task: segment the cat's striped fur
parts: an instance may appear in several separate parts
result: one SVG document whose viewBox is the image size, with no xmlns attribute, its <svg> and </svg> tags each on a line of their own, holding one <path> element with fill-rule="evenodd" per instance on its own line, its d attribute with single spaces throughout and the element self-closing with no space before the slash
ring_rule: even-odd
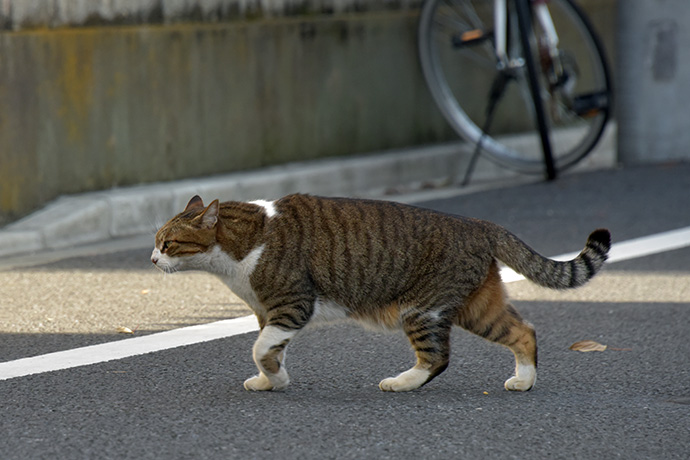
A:
<svg viewBox="0 0 690 460">
<path fill-rule="evenodd" d="M 543 257 L 501 226 L 485 221 L 455 216 L 392 202 L 290 195 L 276 201 L 212 203 L 206 208 L 198 196 L 191 199 L 186 209 L 158 231 L 151 261 L 165 271 L 199 269 L 218 274 L 254 311 L 262 328 L 252 353 L 260 374 L 244 382 L 248 390 L 267 390 L 285 387 L 290 382 L 283 363 L 285 350 L 293 336 L 313 319 L 347 317 L 388 328 L 403 328 L 417 356 L 414 368 L 379 383 L 382 390 L 405 391 L 420 387 L 442 372 L 448 364 L 450 327 L 456 325 L 511 349 L 516 357 L 516 374 L 504 384 L 508 390 L 530 390 L 536 378 L 537 350 L 535 331 L 507 301 L 497 266 L 499 260 L 540 285 L 556 289 L 572 288 L 584 284 L 604 265 L 610 246 L 610 232 L 600 229 L 591 234 L 582 253 L 571 261 L 558 262 Z"/>
</svg>

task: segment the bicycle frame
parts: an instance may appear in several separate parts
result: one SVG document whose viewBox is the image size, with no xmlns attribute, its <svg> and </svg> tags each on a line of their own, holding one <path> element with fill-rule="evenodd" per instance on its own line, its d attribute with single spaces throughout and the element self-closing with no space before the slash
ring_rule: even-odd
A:
<svg viewBox="0 0 690 460">
<path fill-rule="evenodd" d="M 507 0 L 494 0 L 494 45 L 499 69 L 507 67 L 519 67 L 524 64 L 520 60 L 509 60 L 507 53 Z M 550 56 L 555 59 L 558 55 L 558 49 L 559 39 L 552 18 L 548 9 L 548 0 L 532 0 L 532 10 L 544 33 L 546 40 L 545 44 L 548 48 Z"/>
</svg>

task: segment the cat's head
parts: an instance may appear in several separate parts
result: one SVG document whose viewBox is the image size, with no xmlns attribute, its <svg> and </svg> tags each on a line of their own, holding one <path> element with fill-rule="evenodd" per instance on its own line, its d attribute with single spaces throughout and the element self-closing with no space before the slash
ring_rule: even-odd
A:
<svg viewBox="0 0 690 460">
<path fill-rule="evenodd" d="M 151 256 L 152 263 L 165 272 L 172 272 L 181 270 L 204 269 L 210 252 L 217 243 L 217 228 L 219 217 L 219 201 L 215 200 L 205 207 L 202 200 L 199 196 L 194 196 L 189 202 L 183 212 L 172 218 L 157 233 L 155 239 L 155 247 Z"/>
</svg>

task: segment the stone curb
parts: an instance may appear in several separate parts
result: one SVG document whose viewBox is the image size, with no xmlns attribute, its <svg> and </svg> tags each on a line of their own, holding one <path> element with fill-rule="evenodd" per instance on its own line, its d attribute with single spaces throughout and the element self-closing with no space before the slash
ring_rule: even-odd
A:
<svg viewBox="0 0 690 460">
<path fill-rule="evenodd" d="M 359 157 L 300 163 L 198 179 L 192 179 L 94 192 L 59 198 L 41 210 L 0 230 L 0 257 L 66 248 L 112 239 L 148 234 L 152 234 L 172 216 L 181 211 L 192 196 L 198 193 L 206 203 L 214 199 L 244 201 L 255 199 L 275 199 L 290 193 L 300 192 L 321 195 L 362 196 L 382 196 L 388 189 L 400 192 L 417 190 L 425 186 L 447 185 L 453 183 L 456 171 L 461 171 L 470 154 L 465 143 L 450 143 Z M 516 173 L 496 166 L 485 160 L 480 160 L 473 176 L 474 182 L 515 178 Z M 609 146 L 589 156 L 583 167 L 612 167 L 613 149 Z"/>
</svg>

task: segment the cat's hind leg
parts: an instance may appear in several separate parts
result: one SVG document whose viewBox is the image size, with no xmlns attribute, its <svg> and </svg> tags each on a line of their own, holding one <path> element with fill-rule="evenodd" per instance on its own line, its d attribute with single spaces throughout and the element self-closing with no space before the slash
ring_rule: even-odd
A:
<svg viewBox="0 0 690 460">
<path fill-rule="evenodd" d="M 462 327 L 486 339 L 508 347 L 514 353 L 516 362 L 515 375 L 507 380 L 504 385 L 507 390 L 524 391 L 530 390 L 536 381 L 537 349 L 536 335 L 533 327 L 528 323 L 524 321 L 512 305 L 508 303 L 504 288 L 497 267 L 494 263 L 485 282 L 479 290 L 472 296 L 464 307 L 460 309 L 456 322 Z"/>
<path fill-rule="evenodd" d="M 512 305 L 505 304 L 502 317 L 496 319 L 497 323 L 491 328 L 492 332 L 488 334 L 487 338 L 511 349 L 515 357 L 516 362 L 515 375 L 505 381 L 504 386 L 507 390 L 516 391 L 527 391 L 531 389 L 536 381 L 537 353 L 536 333 L 532 325 L 524 321 Z M 482 329 L 482 333 L 486 333 L 486 329 Z"/>
<path fill-rule="evenodd" d="M 516 391 L 527 391 L 531 389 L 536 381 L 537 353 L 536 334 L 533 327 L 522 320 L 519 328 L 514 328 L 509 337 L 504 342 L 514 353 L 516 361 L 515 375 L 507 380 L 503 385 L 507 390 Z"/>
<path fill-rule="evenodd" d="M 449 343 L 451 324 L 439 311 L 433 310 L 427 311 L 414 309 L 403 315 L 402 321 L 404 330 L 415 352 L 417 360 L 415 366 L 393 378 L 388 378 L 381 381 L 379 385 L 381 390 L 399 392 L 414 390 L 427 383 L 446 369 L 449 359 Z"/>
</svg>

